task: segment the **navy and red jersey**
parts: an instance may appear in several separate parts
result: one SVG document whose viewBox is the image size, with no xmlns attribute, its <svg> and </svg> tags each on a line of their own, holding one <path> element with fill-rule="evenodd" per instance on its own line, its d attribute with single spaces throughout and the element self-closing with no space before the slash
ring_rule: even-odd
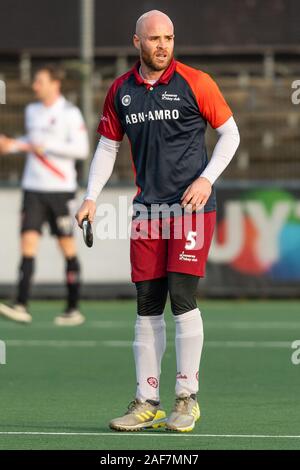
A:
<svg viewBox="0 0 300 470">
<path fill-rule="evenodd" d="M 125 132 L 130 142 L 136 183 L 138 190 L 133 202 L 149 206 L 153 204 L 172 204 L 179 203 L 185 190 L 203 171 L 208 163 L 205 141 L 207 122 L 214 128 L 221 126 L 231 117 L 232 113 L 217 85 L 209 75 L 173 59 L 157 82 L 152 85 L 145 82 L 139 74 L 140 61 L 137 62 L 131 70 L 116 79 L 111 86 L 105 100 L 102 118 L 98 127 L 98 132 L 109 139 L 121 141 Z M 204 210 L 208 212 L 215 210 L 215 191 L 213 190 Z"/>
</svg>

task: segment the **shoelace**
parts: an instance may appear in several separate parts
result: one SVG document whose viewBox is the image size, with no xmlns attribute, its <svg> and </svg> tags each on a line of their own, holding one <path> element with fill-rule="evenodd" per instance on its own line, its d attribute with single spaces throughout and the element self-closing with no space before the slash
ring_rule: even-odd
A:
<svg viewBox="0 0 300 470">
<path fill-rule="evenodd" d="M 188 414 L 189 412 L 189 405 L 190 397 L 177 397 L 175 401 L 174 411 L 177 412 L 184 412 Z"/>
<path fill-rule="evenodd" d="M 143 409 L 147 404 L 146 402 L 141 403 L 139 402 L 135 399 L 129 403 L 128 408 L 126 414 L 130 414 L 133 411 L 137 411 Z"/>
</svg>

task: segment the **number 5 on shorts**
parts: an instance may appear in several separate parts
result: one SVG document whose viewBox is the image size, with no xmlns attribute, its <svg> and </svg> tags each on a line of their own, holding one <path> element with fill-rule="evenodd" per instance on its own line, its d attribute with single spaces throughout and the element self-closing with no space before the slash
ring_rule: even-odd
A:
<svg viewBox="0 0 300 470">
<path fill-rule="evenodd" d="M 191 250 L 195 248 L 196 244 L 196 240 L 197 232 L 193 231 L 189 231 L 186 238 L 187 242 L 185 245 L 185 249 L 187 250 Z"/>
</svg>

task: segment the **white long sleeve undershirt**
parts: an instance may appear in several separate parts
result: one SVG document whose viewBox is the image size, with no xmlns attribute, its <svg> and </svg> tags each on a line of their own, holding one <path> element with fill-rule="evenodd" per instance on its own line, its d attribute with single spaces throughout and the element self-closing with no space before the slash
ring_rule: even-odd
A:
<svg viewBox="0 0 300 470">
<path fill-rule="evenodd" d="M 225 169 L 233 157 L 239 144 L 240 140 L 239 132 L 237 126 L 233 117 L 230 117 L 224 124 L 216 129 L 219 137 L 211 158 L 207 166 L 200 176 L 207 178 L 212 185 Z M 88 186 L 85 199 L 96 201 L 97 198 L 110 177 L 112 173 L 118 150 L 121 142 L 115 141 L 101 136 L 90 168 Z"/>
<path fill-rule="evenodd" d="M 107 138 L 103 136 L 101 136 L 96 150 L 92 161 L 89 174 L 88 185 L 86 194 L 85 199 L 89 199 L 95 201 L 99 195 L 112 173 L 118 150 L 121 142 L 115 141 Z"/>
<path fill-rule="evenodd" d="M 200 176 L 207 178 L 212 185 L 225 169 L 228 165 L 232 159 L 239 145 L 240 141 L 240 137 L 238 129 L 235 121 L 233 117 L 230 117 L 224 124 L 219 127 L 215 129 L 219 136 L 218 140 L 215 146 L 210 160 L 208 164 L 205 169 Z"/>
</svg>

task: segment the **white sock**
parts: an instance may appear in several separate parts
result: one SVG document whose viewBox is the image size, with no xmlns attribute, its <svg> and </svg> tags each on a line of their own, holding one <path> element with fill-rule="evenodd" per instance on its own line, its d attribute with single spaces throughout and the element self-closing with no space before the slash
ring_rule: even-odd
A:
<svg viewBox="0 0 300 470">
<path fill-rule="evenodd" d="M 198 373 L 199 369 L 204 336 L 203 331 L 203 326 L 201 314 L 198 308 L 197 308 L 180 315 L 174 316 L 176 327 L 176 337 L 175 341 L 176 345 L 176 351 L 177 371 L 175 392 L 176 396 L 181 395 L 188 395 L 197 393 L 199 388 L 198 381 Z"/>
<path fill-rule="evenodd" d="M 155 316 L 137 316 L 135 327 L 135 339 L 133 345 L 136 369 L 137 387 L 136 398 L 144 401 L 148 399 L 159 401 L 159 384 L 161 369 L 161 362 L 166 346 L 166 327 L 163 314 Z"/>
</svg>

